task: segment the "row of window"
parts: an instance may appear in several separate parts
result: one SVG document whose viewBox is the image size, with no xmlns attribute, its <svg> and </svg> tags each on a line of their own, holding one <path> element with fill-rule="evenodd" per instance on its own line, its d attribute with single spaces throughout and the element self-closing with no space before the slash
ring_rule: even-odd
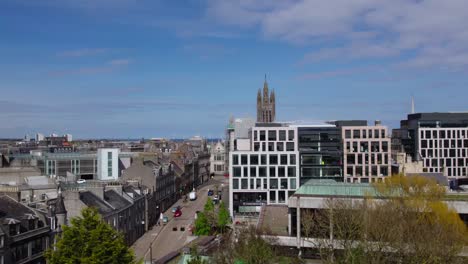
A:
<svg viewBox="0 0 468 264">
<path fill-rule="evenodd" d="M 270 189 L 277 190 L 281 189 L 282 190 L 296 190 L 297 186 L 295 177 L 294 179 L 262 179 L 258 178 L 256 179 L 233 179 L 233 190 L 266 190 Z"/>
<path fill-rule="evenodd" d="M 345 157 L 345 163 L 349 164 L 349 165 L 372 164 L 389 164 L 389 154 L 384 154 L 379 153 L 375 154 L 347 154 Z"/>
<path fill-rule="evenodd" d="M 254 142 L 253 149 L 255 151 L 294 151 L 295 149 L 295 143 L 293 142 Z"/>
<path fill-rule="evenodd" d="M 368 183 L 381 182 L 384 180 L 381 178 L 369 178 L 362 177 L 358 178 L 348 178 L 347 177 L 346 182 L 353 183 Z"/>
<path fill-rule="evenodd" d="M 387 141 L 363 141 L 359 142 L 346 142 L 346 148 L 347 152 L 388 152 L 389 150 L 388 145 L 389 147 L 389 142 Z"/>
<path fill-rule="evenodd" d="M 332 166 L 341 166 L 342 162 L 341 161 L 341 156 L 339 155 L 332 156 L 330 155 L 324 155 L 316 154 L 318 155 L 308 154 L 303 154 L 305 155 L 301 155 L 301 165 L 311 165 Z"/>
<path fill-rule="evenodd" d="M 349 139 L 350 138 L 360 139 L 361 138 L 386 138 L 386 130 L 384 129 L 346 129 L 345 132 L 345 138 Z"/>
<path fill-rule="evenodd" d="M 433 159 L 426 158 L 422 159 L 424 160 L 425 167 L 429 168 L 430 167 L 461 167 L 468 166 L 468 158 L 451 158 Z"/>
<path fill-rule="evenodd" d="M 215 164 L 214 167 L 215 172 L 224 172 L 224 165 L 220 164 L 222 165 L 218 164 Z"/>
<path fill-rule="evenodd" d="M 449 157 L 453 158 L 458 157 L 466 157 L 467 152 L 465 148 L 463 149 L 438 149 L 440 150 L 434 149 L 422 149 L 421 152 L 421 156 L 424 158 L 443 157 Z"/>
<path fill-rule="evenodd" d="M 214 160 L 217 161 L 224 161 L 225 157 L 225 155 L 223 154 L 218 154 L 214 155 Z"/>
<path fill-rule="evenodd" d="M 346 174 L 345 176 L 349 177 L 358 176 L 356 177 L 367 176 L 378 176 L 380 177 L 389 176 L 389 167 L 387 166 L 370 166 L 370 169 L 369 166 L 347 166 L 346 170 Z"/>
<path fill-rule="evenodd" d="M 270 167 L 262 166 L 253 166 L 249 167 L 245 166 L 244 167 L 236 166 L 233 169 L 233 177 L 296 177 L 296 166 L 268 166 Z"/>
<path fill-rule="evenodd" d="M 439 130 L 441 129 L 433 130 L 429 130 L 421 129 L 420 132 L 420 138 L 429 139 L 435 139 L 439 138 L 442 139 L 449 138 L 447 139 L 456 138 L 468 138 L 468 130 Z"/>
<path fill-rule="evenodd" d="M 447 167 L 445 168 L 447 175 L 447 176 L 451 177 L 460 176 L 464 176 L 464 177 L 468 176 L 467 172 L 467 167 L 463 167 L 455 168 Z M 444 169 L 440 168 L 425 168 L 425 172 L 426 171 L 433 173 L 444 173 Z"/>
<path fill-rule="evenodd" d="M 268 138 L 268 141 L 284 141 L 288 140 L 289 141 L 293 141 L 295 137 L 294 132 L 294 130 L 255 130 L 253 131 L 254 137 L 254 141 L 267 141 Z"/>
<path fill-rule="evenodd" d="M 332 177 L 338 177 L 342 176 L 342 169 L 339 167 L 334 168 L 320 167 L 301 167 L 301 177 L 310 178 Z"/>
<path fill-rule="evenodd" d="M 468 146 L 468 139 L 461 140 L 461 139 L 456 140 L 452 139 L 452 140 L 447 139 L 443 140 L 428 140 L 422 139 L 420 145 L 421 143 L 421 148 L 463 148 L 463 147 L 467 148 Z"/>
<path fill-rule="evenodd" d="M 232 164 L 235 165 L 278 165 L 278 164 L 285 165 L 296 165 L 296 154 L 268 154 L 259 154 L 261 155 L 255 154 L 234 154 L 232 157 Z"/>
<path fill-rule="evenodd" d="M 240 201 L 244 203 L 262 203 L 277 204 L 275 203 L 285 204 L 288 198 L 293 195 L 295 191 L 272 190 L 264 193 L 252 193 L 248 192 L 238 193 L 233 192 L 233 197 L 234 201 Z M 242 209 L 243 205 L 239 207 L 239 213 L 247 208 Z M 233 210 L 236 210 L 235 206 Z M 266 196 L 269 194 L 269 197 Z"/>
</svg>

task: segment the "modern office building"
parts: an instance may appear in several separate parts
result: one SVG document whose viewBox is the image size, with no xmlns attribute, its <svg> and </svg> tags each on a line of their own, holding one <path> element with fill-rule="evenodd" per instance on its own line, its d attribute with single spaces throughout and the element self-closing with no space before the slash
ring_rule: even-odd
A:
<svg viewBox="0 0 468 264">
<path fill-rule="evenodd" d="M 101 149 L 99 156 L 97 152 L 55 152 L 33 151 L 32 154 L 16 154 L 9 157 L 10 162 L 22 163 L 25 166 L 33 166 L 38 168 L 42 175 L 67 178 L 69 172 L 75 175 L 77 179 L 109 179 L 118 177 L 123 169 L 125 169 L 131 164 L 131 158 L 138 154 L 120 151 L 116 149 Z M 109 174 L 109 161 L 111 162 L 112 174 Z M 109 152 L 111 152 L 111 158 L 109 159 Z"/>
<path fill-rule="evenodd" d="M 98 149 L 97 154 L 97 180 L 117 180 L 119 176 L 119 169 L 118 164 L 119 154 L 120 150 L 116 148 L 106 148 L 102 149 Z"/>
<path fill-rule="evenodd" d="M 343 181 L 342 156 L 341 130 L 333 124 L 321 123 L 320 124 L 306 125 L 300 125 L 297 127 L 298 135 L 299 160 L 300 172 L 300 183 L 301 185 L 311 179 L 334 179 L 338 181 Z"/>
<path fill-rule="evenodd" d="M 387 127 L 381 125 L 377 120 L 375 126 L 345 126 L 341 127 L 341 131 L 343 144 L 343 156 L 344 180 L 347 182 L 360 182 L 364 183 L 382 181 L 383 178 L 391 175 L 391 160 L 390 139 L 388 135 Z"/>
<path fill-rule="evenodd" d="M 258 213 L 262 204 L 286 204 L 288 197 L 292 195 L 298 187 L 299 179 L 299 157 L 297 135 L 297 128 L 288 126 L 287 124 L 263 123 L 251 128 L 251 138 L 246 140 L 246 142 L 238 140 L 238 150 L 230 151 L 230 156 L 231 164 L 229 168 L 230 180 L 230 210 L 232 215 L 235 213 Z"/>
<path fill-rule="evenodd" d="M 413 114 L 409 114 L 407 119 L 400 122 L 400 128 L 393 130 L 392 150 L 395 152 L 400 151 L 410 155 L 414 161 L 423 161 L 424 172 L 435 173 L 442 173 L 450 179 L 462 179 L 467 178 L 468 174 L 467 168 L 468 166 L 468 113 L 417 113 Z"/>
</svg>

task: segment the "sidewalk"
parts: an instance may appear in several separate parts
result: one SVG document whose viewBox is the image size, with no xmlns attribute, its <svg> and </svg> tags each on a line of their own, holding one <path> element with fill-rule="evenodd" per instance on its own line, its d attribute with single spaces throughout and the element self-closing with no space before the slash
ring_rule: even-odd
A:
<svg viewBox="0 0 468 264">
<path fill-rule="evenodd" d="M 137 259 L 142 259 L 145 261 L 149 261 L 150 257 L 150 251 L 149 251 L 151 243 L 156 240 L 157 237 L 161 232 L 167 225 L 163 225 L 162 222 L 160 226 L 156 225 L 155 225 L 149 230 L 132 245 L 131 247 L 134 252 Z M 168 217 L 168 222 L 172 221 L 173 217 L 172 211 L 172 207 L 165 212 L 164 211 L 164 215 Z M 178 205 L 181 200 L 179 200 L 176 204 L 172 205 L 174 206 Z"/>
</svg>

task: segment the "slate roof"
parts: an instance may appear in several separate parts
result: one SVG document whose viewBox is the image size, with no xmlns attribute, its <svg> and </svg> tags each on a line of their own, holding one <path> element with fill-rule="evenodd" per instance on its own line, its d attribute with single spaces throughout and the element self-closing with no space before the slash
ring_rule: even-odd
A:
<svg viewBox="0 0 468 264">
<path fill-rule="evenodd" d="M 83 203 L 89 207 L 95 207 L 101 215 L 105 215 L 112 212 L 114 210 L 113 209 L 110 204 L 102 200 L 90 191 L 80 192 L 80 199 Z"/>
<path fill-rule="evenodd" d="M 120 195 L 114 190 L 107 190 L 109 191 L 105 191 L 104 195 L 105 201 L 109 203 L 113 208 L 117 210 L 123 208 L 127 207 L 127 206 L 131 205 L 131 203 Z"/>
<path fill-rule="evenodd" d="M 0 219 L 9 218 L 21 219 L 22 218 L 27 214 L 35 214 L 35 212 L 27 207 L 16 201 L 10 197 L 6 195 L 0 195 Z"/>
</svg>

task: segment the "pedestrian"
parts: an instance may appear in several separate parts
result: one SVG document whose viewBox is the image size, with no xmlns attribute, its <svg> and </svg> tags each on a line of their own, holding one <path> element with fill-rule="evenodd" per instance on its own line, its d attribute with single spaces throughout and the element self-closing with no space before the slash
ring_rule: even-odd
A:
<svg viewBox="0 0 468 264">
<path fill-rule="evenodd" d="M 161 211 L 160 216 L 160 218 L 158 222 L 160 226 L 162 224 L 164 217 L 163 213 Z"/>
</svg>

